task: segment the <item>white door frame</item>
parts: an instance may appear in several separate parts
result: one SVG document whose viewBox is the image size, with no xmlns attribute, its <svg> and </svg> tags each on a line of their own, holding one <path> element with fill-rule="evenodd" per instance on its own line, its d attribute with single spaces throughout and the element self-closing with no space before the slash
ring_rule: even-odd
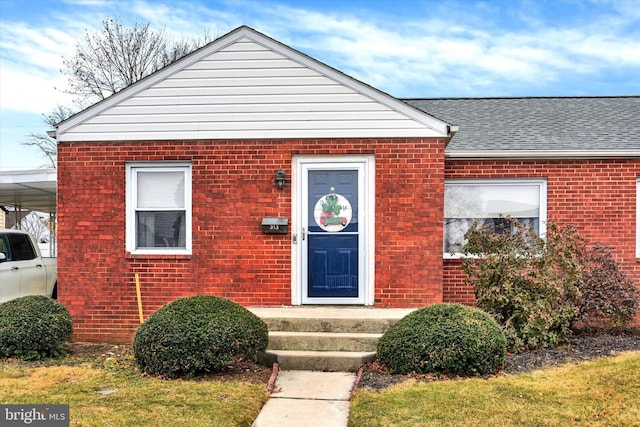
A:
<svg viewBox="0 0 640 427">
<path fill-rule="evenodd" d="M 304 298 L 303 285 L 307 267 L 303 263 L 306 259 L 303 253 L 302 235 L 303 213 L 306 209 L 303 205 L 304 195 L 303 172 L 313 165 L 332 167 L 336 169 L 358 165 L 364 173 L 362 189 L 358 189 L 362 197 L 359 204 L 363 226 L 360 235 L 363 243 L 359 245 L 359 257 L 362 257 L 363 267 L 358 273 L 361 278 L 363 285 L 359 305 L 373 305 L 375 292 L 374 286 L 375 278 L 375 155 L 311 156 L 300 155 L 292 157 L 292 213 L 291 230 L 292 234 L 291 249 L 291 305 L 313 304 L 317 301 L 309 301 Z M 344 299 L 323 298 L 321 304 L 345 304 Z"/>
</svg>

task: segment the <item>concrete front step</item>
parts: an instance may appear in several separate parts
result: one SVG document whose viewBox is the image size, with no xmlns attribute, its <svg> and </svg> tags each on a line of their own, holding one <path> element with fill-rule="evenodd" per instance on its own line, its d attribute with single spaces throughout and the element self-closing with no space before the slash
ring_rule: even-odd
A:
<svg viewBox="0 0 640 427">
<path fill-rule="evenodd" d="M 363 364 L 375 360 L 377 341 L 389 327 L 412 311 L 412 309 L 383 309 L 364 307 L 313 306 L 295 307 L 249 307 L 249 309 L 266 323 L 269 329 L 269 344 L 266 352 L 259 356 L 260 362 L 269 365 L 278 362 L 280 369 L 293 370 L 348 371 L 356 370 Z"/>
<path fill-rule="evenodd" d="M 311 349 L 321 351 L 375 352 L 378 339 L 383 335 L 380 333 L 375 334 L 367 333 L 345 333 L 323 332 L 303 332 L 271 331 L 269 334 L 269 349 L 274 350 L 307 350 Z"/>
<path fill-rule="evenodd" d="M 345 333 L 383 333 L 393 324 L 415 309 L 386 309 L 358 307 L 314 306 L 297 306 L 295 307 L 248 307 L 248 309 L 262 319 L 268 326 L 270 331 L 326 332 Z"/>
<path fill-rule="evenodd" d="M 323 332 L 346 333 L 383 333 L 396 321 L 388 319 L 368 319 L 364 320 L 360 319 L 320 318 L 294 319 L 288 318 L 263 318 L 270 330 L 297 332 Z"/>
<path fill-rule="evenodd" d="M 356 371 L 364 364 L 376 360 L 376 352 L 318 351 L 302 351 L 280 350 L 268 350 L 259 356 L 259 362 L 268 366 L 277 362 L 280 369 L 289 370 L 335 371 Z"/>
</svg>

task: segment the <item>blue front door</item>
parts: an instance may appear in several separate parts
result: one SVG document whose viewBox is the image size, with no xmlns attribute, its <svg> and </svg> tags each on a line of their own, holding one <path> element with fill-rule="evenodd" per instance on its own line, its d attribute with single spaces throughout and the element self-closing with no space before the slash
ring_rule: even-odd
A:
<svg viewBox="0 0 640 427">
<path fill-rule="evenodd" d="M 306 258 L 306 270 L 303 293 L 305 303 L 353 304 L 362 302 L 361 257 L 359 252 L 361 245 L 360 181 L 361 168 L 357 167 L 330 168 L 329 164 L 305 168 L 305 201 L 303 235 Z"/>
</svg>

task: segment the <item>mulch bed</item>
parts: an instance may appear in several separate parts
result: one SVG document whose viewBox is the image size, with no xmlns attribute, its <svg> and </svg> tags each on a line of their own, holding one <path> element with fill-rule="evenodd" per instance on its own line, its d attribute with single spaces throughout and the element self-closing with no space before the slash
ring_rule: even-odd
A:
<svg viewBox="0 0 640 427">
<path fill-rule="evenodd" d="M 542 349 L 516 354 L 508 354 L 505 359 L 505 366 L 502 372 L 516 374 L 528 372 L 537 369 L 556 366 L 567 363 L 584 361 L 600 357 L 613 356 L 625 351 L 640 351 L 640 329 L 630 329 L 616 333 L 599 333 L 591 331 L 586 331 L 572 336 L 563 344 L 555 348 Z M 374 362 L 364 366 L 357 388 L 365 388 L 380 390 L 408 379 L 414 379 L 418 381 L 434 381 L 449 378 L 443 375 L 423 375 L 413 374 L 405 375 L 389 374 L 385 368 Z"/>
<path fill-rule="evenodd" d="M 618 333 L 602 333 L 587 331 L 572 336 L 563 344 L 555 348 L 542 349 L 516 354 L 510 354 L 506 356 L 503 372 L 516 374 L 572 362 L 577 362 L 595 358 L 612 356 L 625 351 L 640 351 L 640 328 L 623 330 Z M 24 361 L 16 359 L 0 359 L 29 367 L 66 365 L 110 369 L 126 369 L 137 370 L 131 345 L 119 345 L 99 343 L 71 343 L 68 355 L 64 358 L 41 361 Z M 212 380 L 221 381 L 245 381 L 255 383 L 267 384 L 272 373 L 272 367 L 265 367 L 246 359 L 238 358 L 221 372 L 202 375 L 193 379 L 200 381 Z M 443 375 L 421 375 L 417 374 L 401 375 L 388 373 L 385 367 L 375 362 L 363 366 L 357 387 L 380 390 L 408 379 L 423 381 L 435 381 L 449 378 Z"/>
<path fill-rule="evenodd" d="M 132 345 L 128 344 L 115 344 L 78 342 L 69 344 L 69 354 L 62 358 L 37 361 L 25 361 L 17 359 L 0 359 L 28 367 L 51 366 L 79 366 L 99 369 L 139 371 L 134 359 Z M 220 372 L 203 374 L 191 379 L 195 381 L 215 380 L 220 381 L 244 381 L 254 383 L 267 384 L 273 368 L 260 365 L 251 360 L 241 358 L 237 358 Z M 144 376 L 147 374 L 139 373 Z"/>
</svg>

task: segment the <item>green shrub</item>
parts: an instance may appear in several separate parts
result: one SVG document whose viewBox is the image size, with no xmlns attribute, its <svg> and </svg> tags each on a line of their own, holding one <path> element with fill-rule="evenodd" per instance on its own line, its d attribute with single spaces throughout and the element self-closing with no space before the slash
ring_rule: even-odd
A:
<svg viewBox="0 0 640 427">
<path fill-rule="evenodd" d="M 50 298 L 41 296 L 27 296 L 8 301 L 0 305 L 0 357 L 16 357 L 28 360 L 38 360 L 51 357 L 59 357 L 67 352 L 67 343 L 72 339 L 72 319 L 67 309 L 59 302 Z"/>
<path fill-rule="evenodd" d="M 527 225 L 507 217 L 505 230 L 495 231 L 475 223 L 465 234 L 467 241 L 463 249 L 464 254 L 478 256 L 463 259 L 462 266 L 468 276 L 467 280 L 473 287 L 478 307 L 493 316 L 504 329 L 509 350 L 516 351 L 555 346 L 569 333 L 571 322 L 579 313 L 574 301 L 580 297 L 577 284 L 580 277 L 580 266 L 575 255 L 584 244 L 573 228 L 560 229 L 552 224 L 548 226 L 546 241 L 542 239 Z"/>
<path fill-rule="evenodd" d="M 579 308 L 579 314 L 573 322 L 591 326 L 596 325 L 606 328 L 626 327 L 633 320 L 638 309 L 639 292 L 632 280 L 621 271 L 612 256 L 610 248 L 597 242 L 580 257 L 580 261 L 582 269 L 582 277 L 578 285 L 582 296 L 576 303 Z"/>
<path fill-rule="evenodd" d="M 447 373 L 471 375 L 484 375 L 494 372 L 503 366 L 506 349 L 506 339 L 499 325 L 487 314 L 476 308 L 454 304 L 436 304 L 414 311 L 389 328 L 379 341 L 377 350 L 379 360 L 394 373 Z"/>
<path fill-rule="evenodd" d="M 201 373 L 219 371 L 239 356 L 256 357 L 259 351 L 265 351 L 268 339 L 267 325 L 247 309 L 226 299 L 212 296 L 199 295 L 176 300 L 162 307 L 148 318 L 138 329 L 135 335 L 133 344 L 134 356 L 141 369 L 149 374 L 172 378 L 184 376 L 193 376 Z"/>
<path fill-rule="evenodd" d="M 462 253 L 475 256 L 463 259 L 462 267 L 467 275 L 467 282 L 473 286 L 478 307 L 492 315 L 504 329 L 509 350 L 516 351 L 555 346 L 571 333 L 571 329 L 577 322 L 588 323 L 599 322 L 601 326 L 611 325 L 623 326 L 633 319 L 637 309 L 638 293 L 633 283 L 620 272 L 607 248 L 598 244 L 591 246 L 571 225 L 562 227 L 549 221 L 545 239 L 539 238 L 529 225 L 520 223 L 516 219 L 504 218 L 505 226 L 497 231 L 475 223 L 465 234 L 466 241 Z"/>
</svg>

